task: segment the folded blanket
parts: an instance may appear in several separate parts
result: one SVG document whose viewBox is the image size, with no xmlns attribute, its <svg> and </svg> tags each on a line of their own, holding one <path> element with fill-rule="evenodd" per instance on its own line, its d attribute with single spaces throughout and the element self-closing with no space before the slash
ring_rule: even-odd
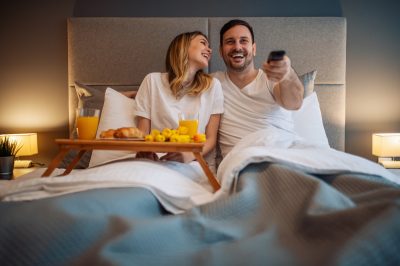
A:
<svg viewBox="0 0 400 266">
<path fill-rule="evenodd" d="M 212 188 L 198 163 L 194 162 L 189 164 L 185 164 L 174 162 L 156 162 L 145 160 L 131 160 L 127 161 L 120 161 L 96 167 L 83 170 L 75 171 L 66 176 L 54 176 L 46 178 L 40 178 L 42 171 L 37 172 L 36 176 L 9 181 L 0 184 L 0 199 L 4 201 L 18 201 L 39 199 L 83 191 L 90 189 L 103 188 L 132 187 L 143 187 L 149 189 L 166 209 L 173 213 L 180 213 L 195 206 L 200 205 L 213 200 Z"/>
</svg>

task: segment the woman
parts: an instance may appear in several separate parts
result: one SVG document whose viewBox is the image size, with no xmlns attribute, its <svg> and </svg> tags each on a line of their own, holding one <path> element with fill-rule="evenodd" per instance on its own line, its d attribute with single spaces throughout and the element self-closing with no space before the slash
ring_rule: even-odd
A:
<svg viewBox="0 0 400 266">
<path fill-rule="evenodd" d="M 218 80 L 203 72 L 203 69 L 207 67 L 211 56 L 211 50 L 206 36 L 202 33 L 198 31 L 183 33 L 175 37 L 168 49 L 166 59 L 166 73 L 151 73 L 146 76 L 141 85 L 136 96 L 136 107 L 135 114 L 138 118 L 137 123 L 139 129 L 148 134 L 151 129 L 178 128 L 178 114 L 189 110 L 198 112 L 199 122 L 198 132 L 206 134 L 206 141 L 203 148 L 203 155 L 205 155 L 214 149 L 217 139 L 217 133 L 219 125 L 220 117 L 223 112 L 223 95 L 221 86 Z M 187 163 L 195 159 L 193 153 L 169 153 L 159 158 L 162 160 L 169 160 Z M 157 154 L 142 153 L 138 153 L 136 157 L 145 157 L 158 160 Z"/>
</svg>

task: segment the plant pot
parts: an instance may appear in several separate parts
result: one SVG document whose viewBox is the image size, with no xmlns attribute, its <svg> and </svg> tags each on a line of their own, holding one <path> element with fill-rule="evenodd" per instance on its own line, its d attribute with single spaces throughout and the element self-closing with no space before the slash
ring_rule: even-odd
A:
<svg viewBox="0 0 400 266">
<path fill-rule="evenodd" d="M 0 157 L 0 175 L 4 177 L 5 176 L 12 176 L 13 174 L 14 164 L 14 160 L 15 156 L 2 156 L 4 157 Z"/>
</svg>

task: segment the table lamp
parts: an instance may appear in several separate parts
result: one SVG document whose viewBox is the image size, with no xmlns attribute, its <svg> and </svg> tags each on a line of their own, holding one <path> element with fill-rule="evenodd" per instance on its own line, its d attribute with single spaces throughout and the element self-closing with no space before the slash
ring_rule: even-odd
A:
<svg viewBox="0 0 400 266">
<path fill-rule="evenodd" d="M 5 134 L 1 136 L 7 136 L 11 141 L 15 141 L 19 144 L 16 146 L 20 147 L 21 145 L 21 150 L 20 148 L 16 155 L 16 159 L 14 162 L 14 167 L 17 168 L 26 168 L 32 166 L 32 161 L 30 160 L 19 160 L 19 156 L 28 156 L 33 155 L 38 153 L 37 137 L 37 133 L 23 133 L 19 134 Z"/>
<path fill-rule="evenodd" d="M 378 157 L 378 162 L 386 168 L 400 168 L 400 133 L 374 133 L 372 140 L 372 154 Z"/>
</svg>

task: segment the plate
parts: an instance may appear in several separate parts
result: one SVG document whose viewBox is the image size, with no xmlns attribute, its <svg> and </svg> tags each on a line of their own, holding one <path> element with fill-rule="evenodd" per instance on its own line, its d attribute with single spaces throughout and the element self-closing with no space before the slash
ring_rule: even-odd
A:
<svg viewBox="0 0 400 266">
<path fill-rule="evenodd" d="M 111 140 L 126 141 L 143 141 L 146 139 L 142 138 L 100 138 L 100 140 Z"/>
</svg>

